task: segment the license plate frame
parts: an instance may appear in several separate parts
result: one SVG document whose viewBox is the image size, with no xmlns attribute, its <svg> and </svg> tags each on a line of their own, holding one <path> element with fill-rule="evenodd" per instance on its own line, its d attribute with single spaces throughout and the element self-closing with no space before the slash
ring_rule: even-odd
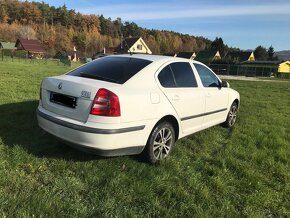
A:
<svg viewBox="0 0 290 218">
<path fill-rule="evenodd" d="M 67 107 L 75 109 L 77 105 L 77 99 L 76 97 L 62 94 L 61 93 L 51 92 L 50 95 L 50 102 L 61 105 Z"/>
</svg>

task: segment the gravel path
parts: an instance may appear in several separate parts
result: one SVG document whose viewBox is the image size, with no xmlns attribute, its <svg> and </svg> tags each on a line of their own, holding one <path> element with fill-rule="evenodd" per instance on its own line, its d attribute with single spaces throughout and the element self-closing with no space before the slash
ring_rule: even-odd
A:
<svg viewBox="0 0 290 218">
<path fill-rule="evenodd" d="M 281 80 L 274 80 L 274 79 L 272 80 L 271 78 L 267 79 L 263 79 L 255 77 L 251 77 L 239 76 L 233 76 L 223 75 L 219 75 L 219 77 L 223 80 L 237 80 L 252 81 L 257 81 L 272 82 L 290 82 L 286 80 L 285 81 Z"/>
</svg>

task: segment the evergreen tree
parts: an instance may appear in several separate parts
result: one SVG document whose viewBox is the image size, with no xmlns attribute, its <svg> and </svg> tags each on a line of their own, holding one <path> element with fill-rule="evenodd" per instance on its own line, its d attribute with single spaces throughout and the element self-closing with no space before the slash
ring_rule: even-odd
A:
<svg viewBox="0 0 290 218">
<path fill-rule="evenodd" d="M 268 54 L 268 60 L 274 60 L 274 49 L 272 45 L 268 48 L 268 52 L 267 50 Z"/>
<path fill-rule="evenodd" d="M 224 56 L 225 46 L 223 41 L 221 37 L 216 37 L 216 38 L 211 44 L 210 50 L 211 48 L 211 50 L 217 52 L 215 51 L 219 51 L 221 56 L 223 57 Z"/>
<path fill-rule="evenodd" d="M 267 60 L 268 58 L 268 53 L 266 48 L 260 45 L 257 47 L 256 48 L 254 52 L 255 58 L 257 60 Z"/>
</svg>

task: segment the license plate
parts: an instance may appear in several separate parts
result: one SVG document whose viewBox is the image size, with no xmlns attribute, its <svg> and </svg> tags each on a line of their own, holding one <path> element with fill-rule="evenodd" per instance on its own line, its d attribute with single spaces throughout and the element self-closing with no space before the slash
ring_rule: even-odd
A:
<svg viewBox="0 0 290 218">
<path fill-rule="evenodd" d="M 51 92 L 50 95 L 50 101 L 57 104 L 68 107 L 73 108 L 75 108 L 77 105 L 77 98 L 72 96 L 65 95 L 57 93 Z"/>
</svg>

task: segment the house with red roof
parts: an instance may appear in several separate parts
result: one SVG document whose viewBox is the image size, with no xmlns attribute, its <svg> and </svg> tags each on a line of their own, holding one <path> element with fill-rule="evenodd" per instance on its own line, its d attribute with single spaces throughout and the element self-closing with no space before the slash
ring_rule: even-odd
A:
<svg viewBox="0 0 290 218">
<path fill-rule="evenodd" d="M 45 52 L 41 44 L 38 40 L 30 39 L 18 39 L 16 42 L 15 46 L 17 49 L 18 50 L 22 50 L 27 51 L 28 57 L 35 57 L 37 58 L 42 56 Z"/>
</svg>

